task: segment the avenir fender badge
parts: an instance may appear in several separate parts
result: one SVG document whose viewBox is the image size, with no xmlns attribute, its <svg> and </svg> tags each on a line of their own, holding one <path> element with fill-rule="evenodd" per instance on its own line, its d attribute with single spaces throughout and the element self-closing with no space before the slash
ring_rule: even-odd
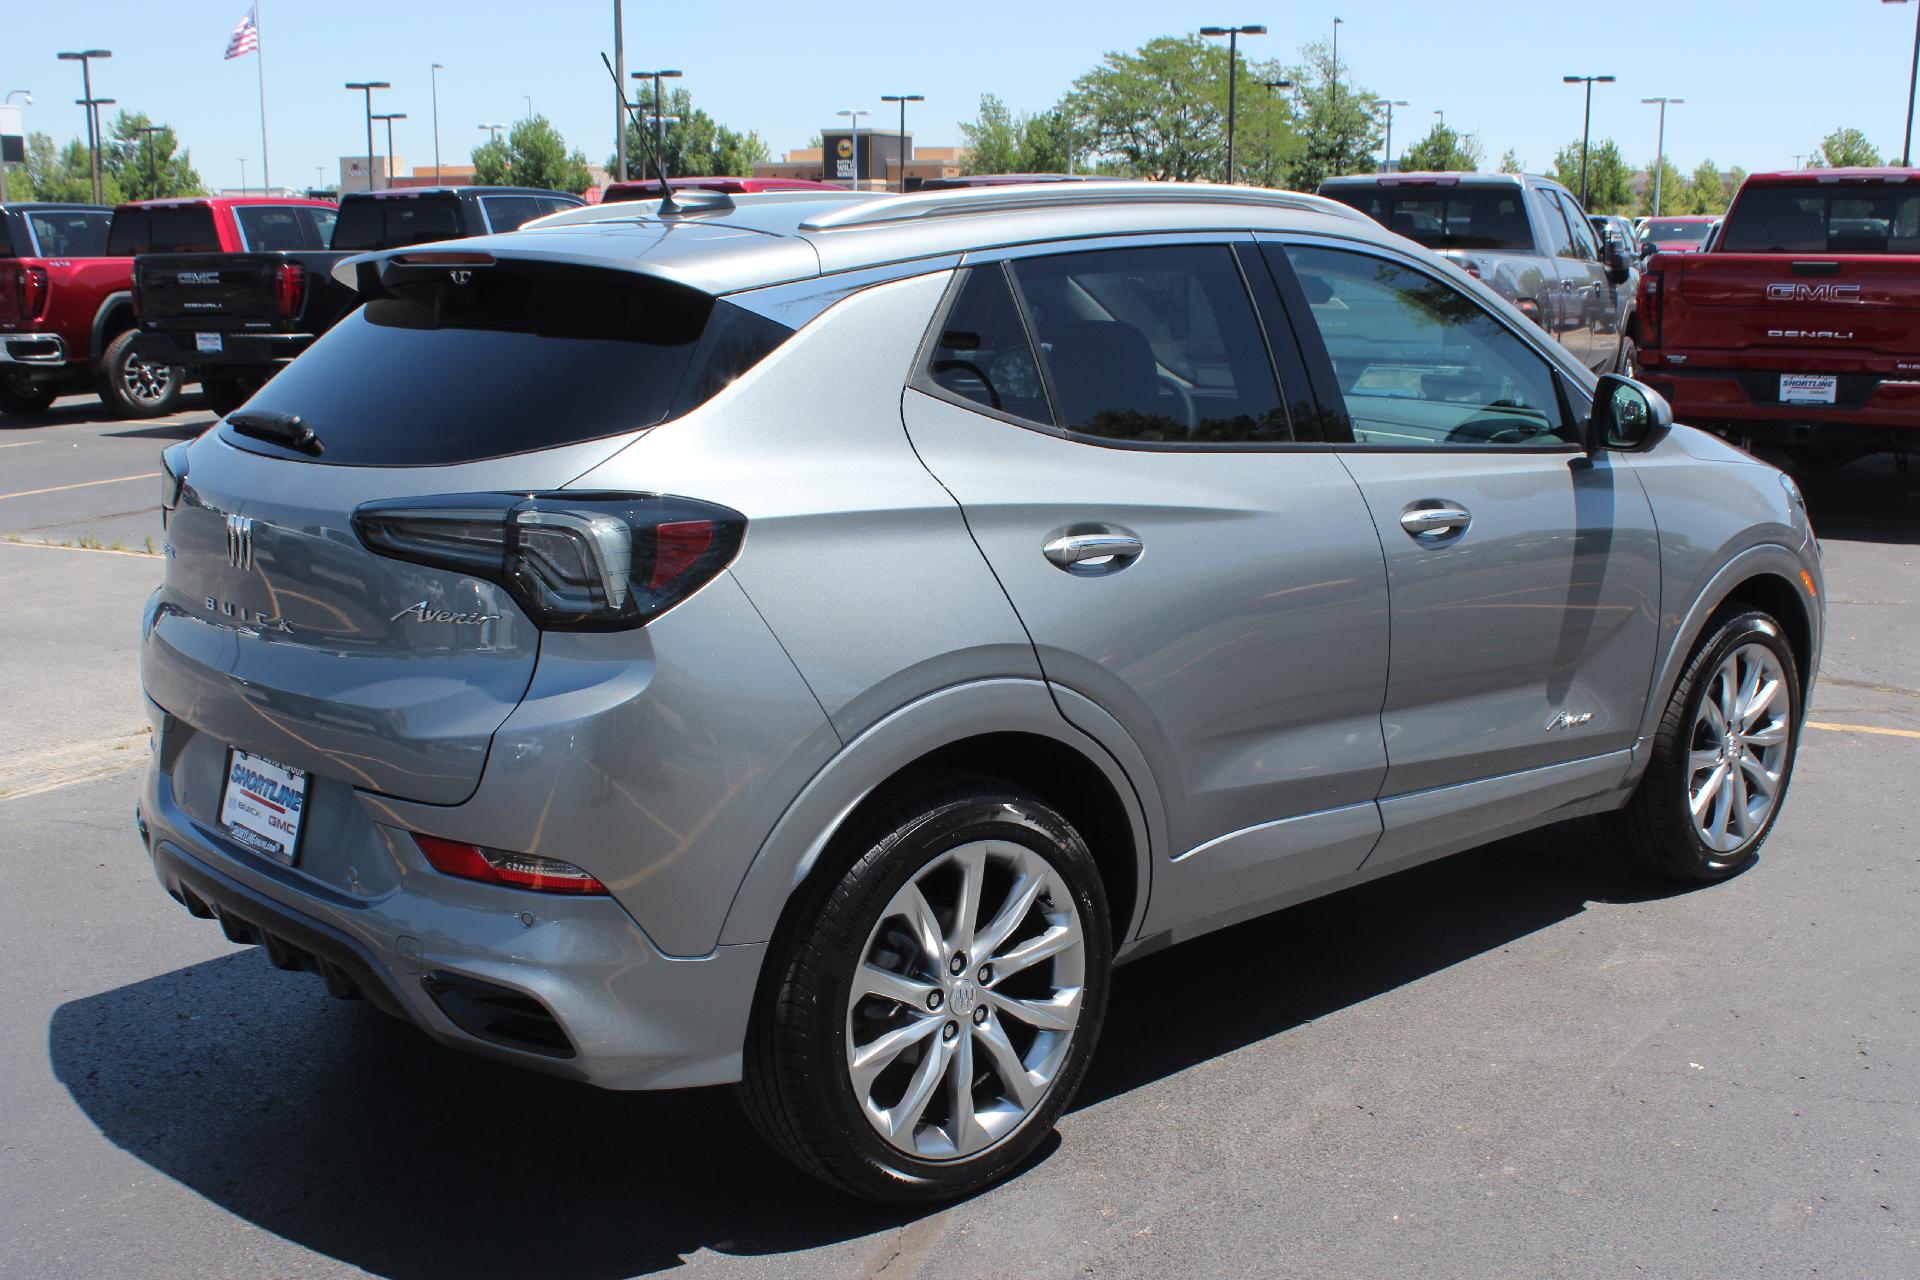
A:
<svg viewBox="0 0 1920 1280">
<path fill-rule="evenodd" d="M 485 613 L 449 611 L 430 608 L 427 600 L 423 599 L 416 604 L 403 609 L 391 617 L 389 621 L 396 622 L 404 619 L 417 622 L 443 622 L 458 625 L 478 625 L 499 620 L 500 615 Z"/>
</svg>

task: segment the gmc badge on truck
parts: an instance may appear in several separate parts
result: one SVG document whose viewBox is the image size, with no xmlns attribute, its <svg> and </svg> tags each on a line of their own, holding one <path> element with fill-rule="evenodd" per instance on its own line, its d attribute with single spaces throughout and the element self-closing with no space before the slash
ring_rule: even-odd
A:
<svg viewBox="0 0 1920 1280">
<path fill-rule="evenodd" d="M 1769 283 L 1766 287 L 1766 296 L 1769 300 L 1792 302 L 1835 302 L 1856 303 L 1860 301 L 1860 286 L 1856 284 L 1809 284 L 1798 282 Z"/>
</svg>

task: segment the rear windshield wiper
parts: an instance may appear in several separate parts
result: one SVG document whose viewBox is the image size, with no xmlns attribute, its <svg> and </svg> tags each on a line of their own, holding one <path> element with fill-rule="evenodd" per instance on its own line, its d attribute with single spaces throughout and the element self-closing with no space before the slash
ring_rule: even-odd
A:
<svg viewBox="0 0 1920 1280">
<path fill-rule="evenodd" d="M 317 457 L 324 453 L 324 444 L 298 414 L 243 410 L 228 415 L 226 423 L 241 434 L 278 444 Z"/>
</svg>

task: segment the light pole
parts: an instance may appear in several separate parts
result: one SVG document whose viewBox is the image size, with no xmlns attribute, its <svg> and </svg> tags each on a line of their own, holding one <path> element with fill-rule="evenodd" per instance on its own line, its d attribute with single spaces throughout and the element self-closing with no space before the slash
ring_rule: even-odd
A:
<svg viewBox="0 0 1920 1280">
<path fill-rule="evenodd" d="M 1232 27 L 1210 26 L 1200 28 L 1199 34 L 1204 37 L 1226 36 L 1229 40 L 1229 92 L 1225 178 L 1225 184 L 1232 185 L 1235 179 L 1235 138 L 1237 71 L 1237 40 L 1240 35 L 1264 35 L 1268 29 L 1263 25 L 1241 25 Z"/>
<path fill-rule="evenodd" d="M 1445 129 L 1444 109 L 1437 109 L 1432 113 L 1436 116 L 1438 127 Z"/>
<path fill-rule="evenodd" d="M 1386 111 L 1382 172 L 1391 172 L 1394 168 L 1394 162 L 1392 158 L 1391 141 L 1394 108 L 1410 106 L 1408 100 L 1388 100 L 1381 103 Z"/>
<path fill-rule="evenodd" d="M 481 130 L 489 132 L 489 141 L 498 141 L 500 131 L 508 127 L 502 123 L 482 123 L 477 126 Z"/>
<path fill-rule="evenodd" d="M 1338 41 L 1339 28 L 1345 21 L 1337 15 L 1333 20 L 1333 30 L 1331 50 L 1331 74 L 1329 88 L 1329 122 L 1333 130 L 1336 147 L 1332 165 L 1334 177 L 1343 174 L 1344 147 L 1340 140 L 1337 105 L 1339 82 Z"/>
<path fill-rule="evenodd" d="M 1668 105 L 1684 104 L 1684 98 L 1660 96 L 1641 99 L 1643 104 L 1659 104 L 1659 122 L 1657 136 L 1657 150 L 1654 171 L 1654 196 L 1651 216 L 1659 217 L 1661 212 L 1661 181 L 1664 171 L 1664 119 Z"/>
<path fill-rule="evenodd" d="M 241 196 L 247 195 L 249 190 L 246 175 L 246 161 L 244 157 L 239 157 L 238 162 L 240 167 L 241 181 Z"/>
<path fill-rule="evenodd" d="M 898 144 L 900 169 L 899 191 L 904 193 L 906 189 L 906 103 L 911 102 L 921 102 L 925 100 L 922 94 L 904 94 L 902 95 L 882 95 L 881 101 L 898 103 L 900 119 Z"/>
<path fill-rule="evenodd" d="M 653 110 L 656 138 L 656 157 L 662 176 L 666 173 L 664 152 L 665 134 L 665 107 L 663 99 L 663 79 L 682 78 L 684 72 L 674 69 L 652 71 L 636 71 L 631 73 L 631 78 L 638 80 L 652 79 L 653 85 Z"/>
<path fill-rule="evenodd" d="M 98 124 L 96 110 L 98 104 L 93 97 L 90 81 L 90 63 L 92 59 L 104 59 L 113 57 L 111 50 L 93 49 L 82 51 L 57 52 L 57 60 L 81 62 L 83 72 L 83 100 L 87 113 L 92 198 L 95 205 L 102 202 L 102 188 L 98 158 Z"/>
<path fill-rule="evenodd" d="M 522 95 L 526 105 L 526 113 L 524 119 L 531 120 L 533 117 L 533 110 L 530 95 Z"/>
<path fill-rule="evenodd" d="M 852 110 L 844 109 L 836 112 L 836 115 L 850 117 L 852 154 L 851 158 L 852 174 L 850 189 L 858 192 L 860 183 L 859 168 L 858 125 L 859 117 L 870 113 L 863 110 Z"/>
<path fill-rule="evenodd" d="M 17 94 L 25 97 L 25 105 L 30 107 L 34 104 L 31 90 L 17 89 L 8 91 L 3 101 L 9 105 Z M 6 186 L 6 161 L 0 156 L 0 203 L 4 203 L 7 199 Z M 25 135 L 26 131 L 23 125 L 21 134 Z"/>
<path fill-rule="evenodd" d="M 1581 182 L 1580 203 L 1583 210 L 1588 206 L 1588 159 L 1590 136 L 1591 92 L 1593 83 L 1614 83 L 1617 77 L 1611 75 L 1563 75 L 1563 83 L 1583 83 L 1585 87 L 1585 110 L 1583 120 L 1583 137 L 1581 153 Z"/>
<path fill-rule="evenodd" d="M 1916 9 L 1915 35 L 1905 132 L 1903 138 L 1901 166 L 1906 168 L 1911 162 L 1911 146 L 1915 108 L 1915 87 L 1920 84 L 1920 9 Z M 1908 0 L 1883 0 L 1883 4 L 1905 4 Z"/>
<path fill-rule="evenodd" d="M 371 101 L 371 92 L 376 89 L 386 89 L 391 87 L 389 82 L 351 82 L 344 85 L 349 91 L 362 91 L 365 97 L 366 131 L 368 162 L 368 191 L 375 190 L 374 153 Z"/>
<path fill-rule="evenodd" d="M 430 75 L 432 98 L 432 109 L 435 179 L 436 185 L 443 181 L 441 170 L 440 141 L 437 107 L 437 72 L 444 69 L 443 65 L 436 62 L 431 64 Z"/>
<path fill-rule="evenodd" d="M 406 113 L 387 113 L 375 115 L 374 119 L 384 121 L 386 125 L 388 147 L 385 179 L 387 188 L 392 187 L 394 154 L 393 133 L 393 121 L 408 119 Z"/>
<path fill-rule="evenodd" d="M 136 131 L 143 136 L 147 152 L 150 183 L 150 198 L 156 198 L 160 196 L 157 162 L 157 155 L 153 143 L 153 135 L 167 131 L 164 126 L 150 126 L 139 126 Z"/>
</svg>

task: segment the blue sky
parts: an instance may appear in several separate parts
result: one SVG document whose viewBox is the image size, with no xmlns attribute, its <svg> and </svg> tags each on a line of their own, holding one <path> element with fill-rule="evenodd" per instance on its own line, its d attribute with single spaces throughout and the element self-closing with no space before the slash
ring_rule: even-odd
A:
<svg viewBox="0 0 1920 1280">
<path fill-rule="evenodd" d="M 1654 153 L 1656 113 L 1639 98 L 1664 94 L 1688 99 L 1668 115 L 1667 152 L 1686 170 L 1708 156 L 1724 167 L 1784 167 L 1838 124 L 1856 125 L 1898 158 L 1916 9 L 1868 0 L 1632 0 L 1625 4 L 1490 0 L 1468 5 L 1379 0 L 1173 3 L 970 0 L 952 4 L 661 3 L 626 0 L 628 67 L 678 66 L 697 101 L 726 123 L 759 131 L 776 153 L 802 145 L 842 107 L 883 109 L 881 93 L 925 93 L 908 122 L 923 144 L 953 144 L 985 91 L 1024 111 L 1047 107 L 1106 52 L 1211 23 L 1266 23 L 1272 34 L 1247 42 L 1250 52 L 1288 58 L 1342 17 L 1340 58 L 1362 85 L 1412 104 L 1396 115 L 1396 143 L 1444 109 L 1448 124 L 1479 135 L 1491 161 L 1510 146 L 1535 170 L 1581 130 L 1581 90 L 1559 83 L 1562 73 L 1615 73 L 1620 83 L 1594 88 L 1594 137 L 1615 137 L 1635 164 Z M 339 87 L 347 80 L 391 80 L 375 109 L 408 113 L 396 126 L 396 150 L 412 164 L 432 161 L 428 64 L 439 60 L 441 155 L 455 164 L 483 137 L 478 122 L 517 119 L 531 102 L 597 163 L 612 150 L 612 102 L 596 52 L 611 48 L 612 0 L 262 0 L 274 180 L 303 185 L 365 145 L 361 98 Z M 175 125 L 209 184 L 237 185 L 244 155 L 250 182 L 260 182 L 254 60 L 221 58 L 247 0 L 69 0 L 58 4 L 9 3 L 0 30 L 0 90 L 33 90 L 26 126 L 64 139 L 83 132 L 78 65 L 56 62 L 58 49 L 111 47 L 115 59 L 97 64 L 96 93 Z"/>
</svg>

